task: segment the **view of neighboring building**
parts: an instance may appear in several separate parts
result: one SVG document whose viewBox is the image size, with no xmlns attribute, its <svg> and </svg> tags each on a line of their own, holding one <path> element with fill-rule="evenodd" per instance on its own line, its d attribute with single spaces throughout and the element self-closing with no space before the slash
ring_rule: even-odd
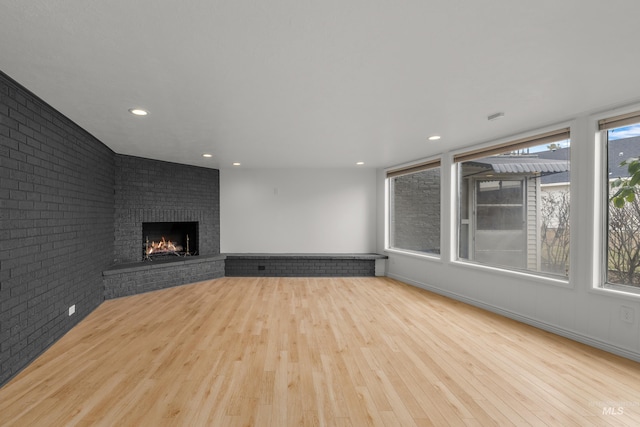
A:
<svg viewBox="0 0 640 427">
<path fill-rule="evenodd" d="M 568 228 L 551 230 L 548 223 L 558 221 L 546 205 L 547 198 L 543 197 L 542 188 L 545 178 L 558 175 L 569 176 L 569 159 L 546 159 L 537 152 L 514 152 L 467 161 L 461 164 L 460 178 L 461 196 L 459 258 L 538 272 L 566 275 L 568 251 Z M 547 240 L 551 239 L 554 245 L 552 252 L 557 256 L 560 252 L 556 235 L 562 233 L 566 247 L 559 258 L 550 258 Z"/>
</svg>

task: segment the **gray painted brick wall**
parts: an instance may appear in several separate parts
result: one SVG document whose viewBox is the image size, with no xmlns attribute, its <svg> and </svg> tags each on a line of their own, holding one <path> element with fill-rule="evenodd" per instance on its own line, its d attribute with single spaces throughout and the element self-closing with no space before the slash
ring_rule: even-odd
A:
<svg viewBox="0 0 640 427">
<path fill-rule="evenodd" d="M 224 256 L 213 257 L 199 256 L 197 257 L 189 257 L 173 262 L 159 262 L 139 263 L 132 267 L 121 269 L 115 268 L 104 272 L 105 299 L 109 299 L 138 294 L 170 287 L 224 277 Z"/>
<path fill-rule="evenodd" d="M 265 259 L 243 258 L 228 257 L 225 263 L 225 275 L 229 277 L 356 277 L 375 276 L 375 259 L 321 259 L 301 258 L 296 260 L 295 256 L 288 259 L 283 258 Z"/>
<path fill-rule="evenodd" d="M 103 301 L 102 271 L 109 265 L 113 254 L 114 216 L 114 153 L 91 135 L 4 74 L 0 73 L 0 386 L 7 381 L 70 329 Z M 68 317 L 68 307 L 76 304 L 76 314 Z"/>
</svg>

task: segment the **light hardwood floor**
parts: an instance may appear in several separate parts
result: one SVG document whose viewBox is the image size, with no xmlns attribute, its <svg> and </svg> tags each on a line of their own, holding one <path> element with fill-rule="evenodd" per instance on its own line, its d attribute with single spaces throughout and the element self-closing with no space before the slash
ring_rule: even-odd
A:
<svg viewBox="0 0 640 427">
<path fill-rule="evenodd" d="M 475 426 L 535 425 L 566 426 L 612 425 L 640 426 L 640 364 L 589 347 L 386 278 L 224 278 L 105 302 L 0 391 L 0 426 L 69 426 L 73 425 L 120 426 L 223 426 L 248 425 L 281 426 L 327 425 L 354 426 L 470 425 Z"/>
</svg>

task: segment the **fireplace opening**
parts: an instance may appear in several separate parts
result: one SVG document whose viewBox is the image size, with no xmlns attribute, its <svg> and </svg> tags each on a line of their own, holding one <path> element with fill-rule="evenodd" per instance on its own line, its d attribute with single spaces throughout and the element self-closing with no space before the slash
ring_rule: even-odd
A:
<svg viewBox="0 0 640 427">
<path fill-rule="evenodd" d="M 143 242 L 143 260 L 150 260 L 163 257 L 184 256 L 198 255 L 198 222 L 146 222 L 142 224 Z"/>
</svg>

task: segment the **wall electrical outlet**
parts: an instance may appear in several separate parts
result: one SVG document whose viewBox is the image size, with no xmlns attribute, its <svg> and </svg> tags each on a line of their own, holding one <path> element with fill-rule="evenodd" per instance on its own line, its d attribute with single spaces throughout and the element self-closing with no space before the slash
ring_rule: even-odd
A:
<svg viewBox="0 0 640 427">
<path fill-rule="evenodd" d="M 68 315 L 70 316 L 74 314 L 76 309 L 75 303 L 74 305 L 70 306 L 68 310 Z"/>
<path fill-rule="evenodd" d="M 635 311 L 632 307 L 621 306 L 620 311 L 620 317 L 623 322 L 628 323 L 634 323 Z"/>
</svg>

